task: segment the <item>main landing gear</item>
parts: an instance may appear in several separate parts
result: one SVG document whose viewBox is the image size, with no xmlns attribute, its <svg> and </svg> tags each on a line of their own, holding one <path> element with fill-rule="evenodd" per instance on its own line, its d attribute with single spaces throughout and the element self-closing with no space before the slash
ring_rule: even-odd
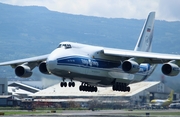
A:
<svg viewBox="0 0 180 117">
<path fill-rule="evenodd" d="M 71 82 L 73 81 L 69 82 L 68 81 L 68 86 L 71 87 L 75 87 L 75 82 Z M 64 81 L 60 83 L 60 86 L 63 87 L 67 87 L 67 82 L 64 82 Z"/>
<path fill-rule="evenodd" d="M 97 90 L 98 90 L 96 86 L 92 86 L 86 83 L 82 83 L 79 87 L 79 90 L 82 91 L 93 92 L 97 92 Z"/>
<path fill-rule="evenodd" d="M 112 85 L 112 90 L 115 91 L 121 91 L 125 92 L 128 91 L 129 92 L 130 91 L 130 87 L 126 85 L 128 84 L 124 83 L 115 82 L 113 86 Z"/>
</svg>

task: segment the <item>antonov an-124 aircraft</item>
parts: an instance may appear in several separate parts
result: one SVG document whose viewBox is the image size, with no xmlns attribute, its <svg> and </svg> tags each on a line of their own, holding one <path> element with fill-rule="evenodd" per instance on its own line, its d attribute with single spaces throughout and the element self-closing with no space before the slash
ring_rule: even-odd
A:
<svg viewBox="0 0 180 117">
<path fill-rule="evenodd" d="M 60 84 L 61 87 L 75 87 L 75 81 L 79 81 L 83 83 L 79 87 L 79 91 L 97 92 L 97 87 L 100 86 L 105 87 L 112 86 L 112 91 L 130 91 L 130 87 L 128 85 L 132 83 L 140 82 L 148 78 L 155 69 L 157 64 L 162 64 L 162 73 L 169 76 L 175 76 L 179 74 L 180 68 L 180 55 L 164 54 L 151 52 L 151 50 L 153 35 L 155 12 L 150 12 L 145 22 L 134 50 L 129 50 L 109 48 L 89 45 L 71 42 L 61 42 L 57 48 L 49 54 L 35 57 L 17 60 L 5 62 L 0 63 L 0 67 L 1 66 L 11 65 L 15 70 L 15 74 L 19 77 L 26 78 L 32 76 L 32 70 L 37 66 L 39 67 L 39 71 L 44 74 L 48 74 L 57 76 L 62 78 L 63 80 Z M 67 78 L 71 82 L 64 82 Z"/>
</svg>

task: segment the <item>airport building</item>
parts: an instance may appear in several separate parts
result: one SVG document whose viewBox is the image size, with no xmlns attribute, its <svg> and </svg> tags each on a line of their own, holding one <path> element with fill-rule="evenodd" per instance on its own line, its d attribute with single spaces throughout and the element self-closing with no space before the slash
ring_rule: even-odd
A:
<svg viewBox="0 0 180 117">
<path fill-rule="evenodd" d="M 12 82 L 14 83 L 10 83 L 8 86 L 8 94 L 11 95 L 12 95 L 20 99 L 30 97 L 30 95 L 32 95 L 37 92 L 41 90 L 36 88 L 35 88 L 31 86 L 18 82 Z"/>
<path fill-rule="evenodd" d="M 97 100 L 101 102 L 102 103 L 110 103 L 108 102 L 117 103 L 122 103 L 127 102 L 130 104 L 135 105 L 139 105 L 143 104 L 148 103 L 153 99 L 167 99 L 167 98 L 169 94 L 172 89 L 164 85 L 163 83 L 159 82 L 155 82 L 143 81 L 145 82 L 133 83 L 135 84 L 130 84 L 131 90 L 130 92 L 125 92 L 113 91 L 111 87 L 98 87 L 98 92 L 83 92 L 79 91 L 79 88 L 80 82 L 76 82 L 76 86 L 74 87 L 60 87 L 59 84 L 57 84 L 35 93 L 31 95 L 34 99 L 36 101 L 63 102 L 67 102 L 71 101 L 78 102 L 88 102 L 93 100 Z M 179 96 L 175 96 L 176 99 L 180 97 Z"/>
<path fill-rule="evenodd" d="M 7 82 L 7 78 L 1 78 L 0 81 L 0 95 L 7 95 L 8 94 L 7 85 L 8 85 Z"/>
<path fill-rule="evenodd" d="M 131 91 L 129 92 L 124 92 L 114 91 L 113 92 L 112 87 L 98 87 L 98 92 L 83 92 L 79 91 L 80 82 L 76 82 L 76 83 L 75 87 L 60 87 L 59 83 L 42 90 L 33 87 L 23 83 L 24 82 L 11 82 L 8 86 L 7 83 L 7 78 L 6 80 L 2 79 L 1 83 L 2 83 L 0 90 L 1 95 L 0 98 L 0 105 L 11 105 L 19 103 L 18 101 L 24 101 L 27 99 L 34 99 L 30 101 L 33 101 L 37 103 L 54 103 L 59 104 L 73 102 L 77 102 L 81 104 L 85 104 L 89 102 L 95 101 L 102 104 L 112 103 L 117 104 L 125 104 L 125 103 L 129 105 L 141 105 L 147 103 L 148 103 L 153 99 L 167 99 L 167 98 L 170 93 L 172 89 L 163 84 L 163 83 L 155 81 L 145 81 L 137 83 L 131 84 L 130 83 Z M 180 99 L 178 94 L 174 94 L 174 99 L 176 100 Z M 19 100 L 14 102 L 12 100 Z M 1 103 L 1 102 L 7 102 L 2 104 Z M 2 101 L 5 100 L 7 101 Z"/>
</svg>

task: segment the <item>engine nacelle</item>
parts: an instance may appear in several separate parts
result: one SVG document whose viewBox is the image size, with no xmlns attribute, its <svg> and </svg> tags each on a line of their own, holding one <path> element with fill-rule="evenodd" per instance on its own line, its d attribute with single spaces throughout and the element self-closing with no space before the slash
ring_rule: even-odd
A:
<svg viewBox="0 0 180 117">
<path fill-rule="evenodd" d="M 16 67 L 15 70 L 15 74 L 19 77 L 26 78 L 31 76 L 32 74 L 32 72 L 29 66 L 24 65 L 20 65 Z"/>
<path fill-rule="evenodd" d="M 39 71 L 44 74 L 50 74 L 48 70 L 47 71 L 46 62 L 44 61 L 40 63 L 39 66 Z"/>
<path fill-rule="evenodd" d="M 139 71 L 139 67 L 140 68 L 138 63 L 134 61 L 130 60 L 127 60 L 122 63 L 122 68 L 124 72 L 130 73 L 134 74 L 132 73 L 137 73 Z"/>
<path fill-rule="evenodd" d="M 173 63 L 165 63 L 162 67 L 161 69 L 163 74 L 167 75 L 168 76 L 174 76 L 178 75 L 180 70 L 179 69 L 178 65 L 177 65 Z"/>
</svg>

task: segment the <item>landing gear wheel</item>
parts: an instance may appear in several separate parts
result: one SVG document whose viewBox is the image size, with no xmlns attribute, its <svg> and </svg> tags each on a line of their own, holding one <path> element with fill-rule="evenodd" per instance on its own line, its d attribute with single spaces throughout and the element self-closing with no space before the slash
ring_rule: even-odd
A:
<svg viewBox="0 0 180 117">
<path fill-rule="evenodd" d="M 128 85 L 127 90 L 129 93 L 130 91 L 130 87 Z"/>
<path fill-rule="evenodd" d="M 66 86 L 67 88 L 67 83 L 66 82 L 63 83 L 65 88 Z"/>
<path fill-rule="evenodd" d="M 97 87 L 93 87 L 95 88 L 94 90 L 96 93 L 98 89 L 97 88 Z"/>
<path fill-rule="evenodd" d="M 63 87 L 63 82 L 62 83 L 61 81 L 60 86 Z"/>
<path fill-rule="evenodd" d="M 75 82 L 72 82 L 72 87 L 75 87 Z"/>
<path fill-rule="evenodd" d="M 82 91 L 83 91 L 83 87 L 84 86 L 80 85 L 79 90 Z"/>
<path fill-rule="evenodd" d="M 86 83 L 82 83 L 79 87 L 80 92 L 81 91 L 92 92 L 97 92 L 97 90 L 98 90 L 96 86 L 92 86 Z"/>
<path fill-rule="evenodd" d="M 72 82 L 69 82 L 68 85 L 70 88 L 72 86 Z"/>
<path fill-rule="evenodd" d="M 75 82 L 69 82 L 68 85 L 70 87 L 75 87 Z"/>
<path fill-rule="evenodd" d="M 130 87 L 126 85 L 128 84 L 125 83 L 115 82 L 112 87 L 113 92 L 114 91 L 118 91 L 127 92 L 128 91 L 129 92 L 130 91 Z"/>
<path fill-rule="evenodd" d="M 65 82 L 61 82 L 60 85 L 62 87 L 67 87 L 67 83 Z"/>
</svg>

